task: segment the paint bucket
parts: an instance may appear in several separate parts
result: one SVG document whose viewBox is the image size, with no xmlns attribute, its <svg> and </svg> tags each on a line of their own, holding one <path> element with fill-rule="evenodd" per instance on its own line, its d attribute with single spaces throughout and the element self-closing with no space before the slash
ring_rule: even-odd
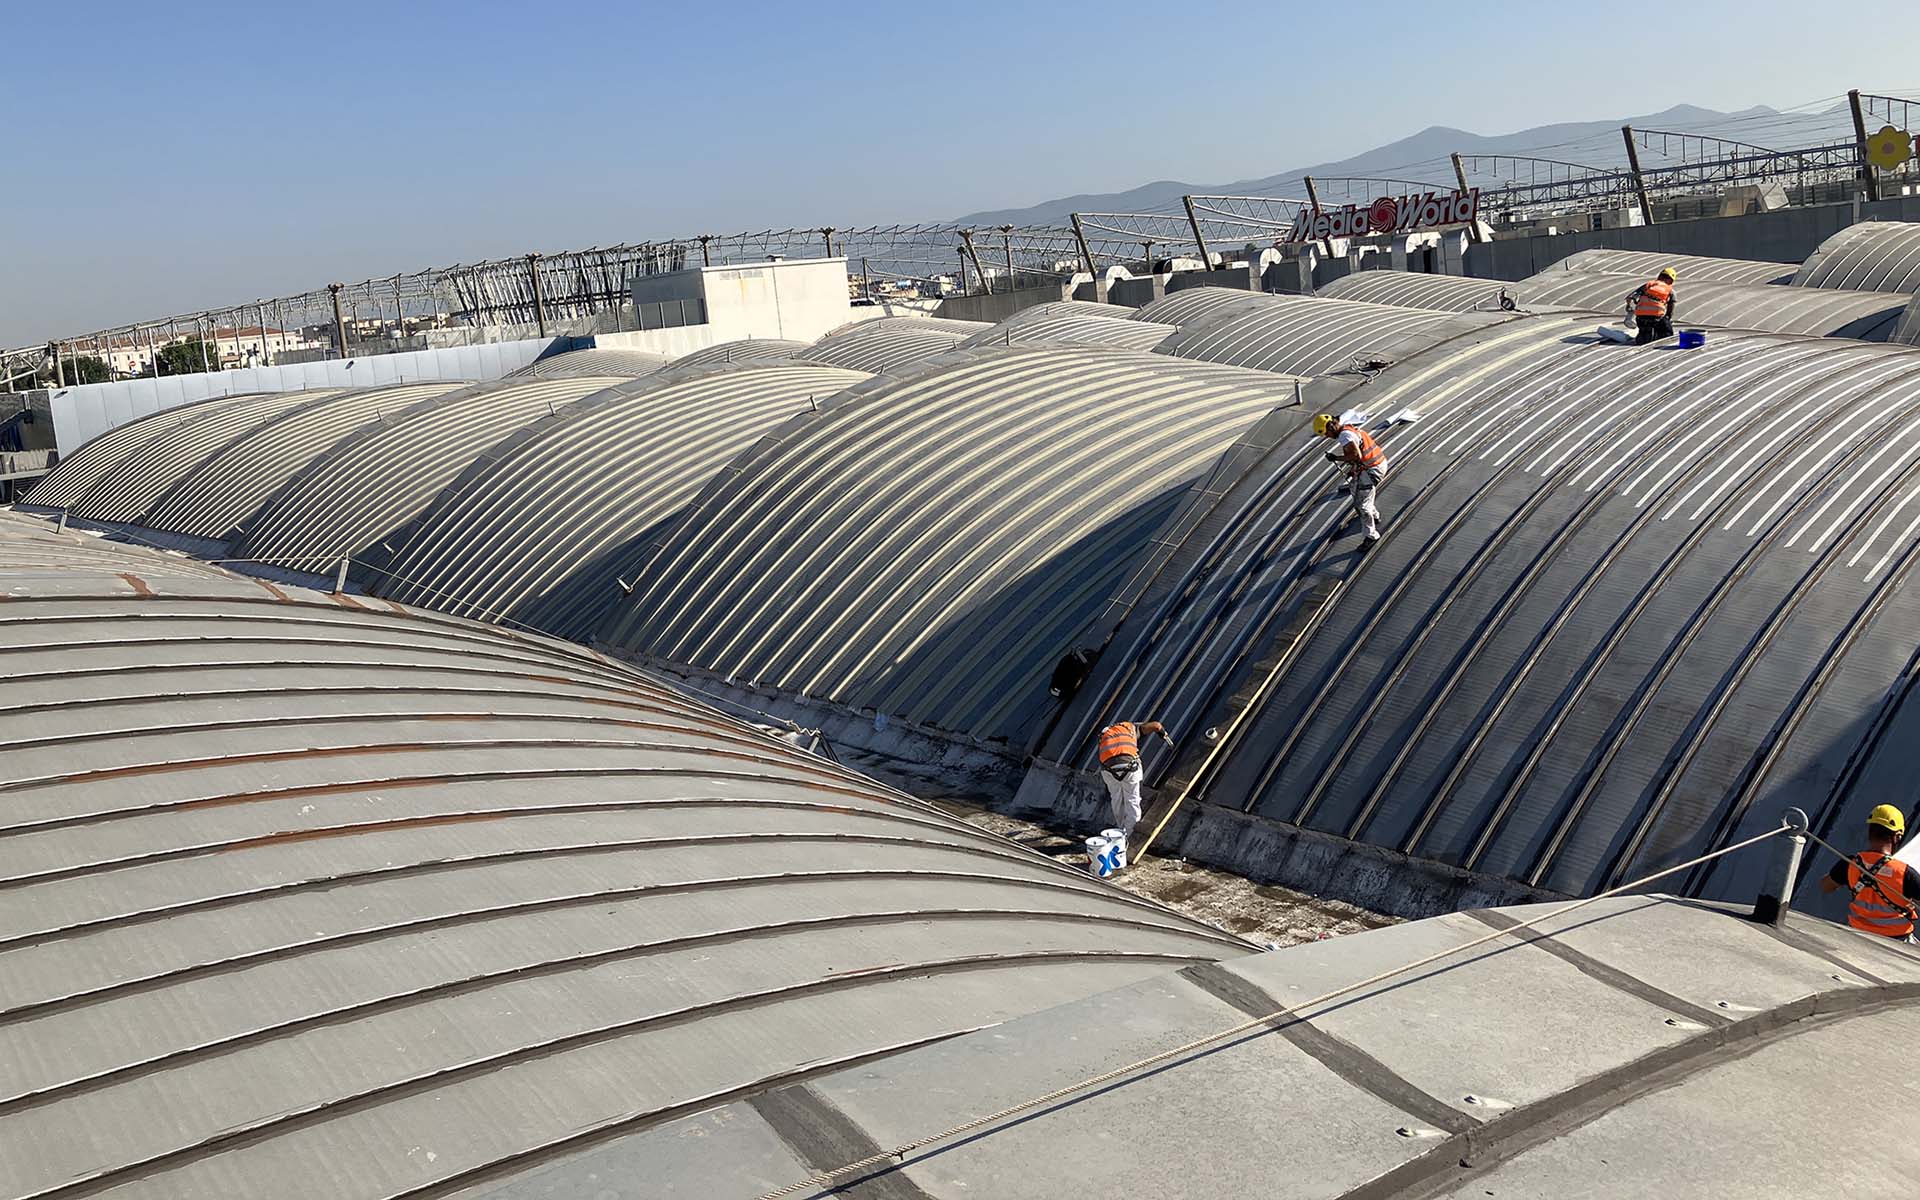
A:
<svg viewBox="0 0 1920 1200">
<path fill-rule="evenodd" d="M 1127 833 L 1117 828 L 1108 828 L 1102 830 L 1099 836 L 1107 840 L 1117 870 L 1124 870 L 1128 864 L 1128 848 Z"/>
<path fill-rule="evenodd" d="M 1085 839 L 1089 873 L 1097 877 L 1105 878 L 1114 874 L 1115 868 L 1111 845 L 1105 837 L 1093 836 Z"/>
<path fill-rule="evenodd" d="M 1680 330 L 1677 336 L 1677 344 L 1680 349 L 1696 349 L 1704 346 L 1706 339 L 1705 331 L 1700 330 Z"/>
</svg>

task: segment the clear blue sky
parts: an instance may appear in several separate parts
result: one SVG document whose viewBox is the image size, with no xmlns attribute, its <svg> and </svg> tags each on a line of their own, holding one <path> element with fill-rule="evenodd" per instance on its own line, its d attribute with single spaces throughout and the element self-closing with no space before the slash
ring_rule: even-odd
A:
<svg viewBox="0 0 1920 1200">
<path fill-rule="evenodd" d="M 1496 134 L 1549 122 L 1614 118 L 1689 103 L 1720 109 L 1794 105 L 1847 90 L 1920 86 L 1914 33 L 1895 6 L 1862 10 L 1861 22 L 1808 19 L 1823 9 L 1782 0 L 1691 0 L 1671 5 L 1432 4 L 1385 0 L 1359 6 L 1222 0 L 984 3 L 498 3 L 120 3 L 35 4 L 8 23 L 9 51 L 0 84 L 14 168 L 0 194 L 0 344 L 16 345 L 109 325 L 451 262 L 704 231 L 939 218 L 1168 178 L 1214 184 L 1349 155 L 1437 124 Z"/>
</svg>

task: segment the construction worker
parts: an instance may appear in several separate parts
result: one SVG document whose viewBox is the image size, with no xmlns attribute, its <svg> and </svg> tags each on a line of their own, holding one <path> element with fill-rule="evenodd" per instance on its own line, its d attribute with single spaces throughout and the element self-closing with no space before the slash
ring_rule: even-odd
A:
<svg viewBox="0 0 1920 1200">
<path fill-rule="evenodd" d="M 1157 733 L 1171 746 L 1172 742 L 1161 723 L 1154 721 L 1140 722 L 1120 722 L 1107 727 L 1100 734 L 1097 753 L 1112 812 L 1113 825 L 1130 837 L 1142 814 L 1141 791 L 1143 776 L 1138 739 Z"/>
<path fill-rule="evenodd" d="M 1659 272 L 1655 279 L 1640 286 L 1628 297 L 1638 330 L 1635 345 L 1646 345 L 1656 340 L 1672 337 L 1674 333 L 1672 322 L 1675 310 L 1675 285 L 1678 273 L 1671 267 L 1665 267 Z"/>
<path fill-rule="evenodd" d="M 1343 424 L 1331 414 L 1321 413 L 1312 418 L 1315 435 L 1335 440 L 1335 446 L 1326 453 L 1327 460 L 1341 464 L 1346 468 L 1352 513 L 1363 522 L 1365 532 L 1363 546 L 1369 547 L 1381 539 L 1376 493 L 1389 467 L 1385 452 L 1366 430 L 1354 425 Z"/>
<path fill-rule="evenodd" d="M 1912 940 L 1917 912 L 1914 900 L 1920 898 L 1920 881 L 1905 863 L 1891 857 L 1904 834 L 1905 817 L 1898 807 L 1885 803 L 1873 809 L 1867 823 L 1868 850 L 1838 863 L 1820 882 L 1821 892 L 1829 894 L 1844 888 L 1850 892 L 1849 925 L 1858 930 L 1900 940 Z"/>
</svg>

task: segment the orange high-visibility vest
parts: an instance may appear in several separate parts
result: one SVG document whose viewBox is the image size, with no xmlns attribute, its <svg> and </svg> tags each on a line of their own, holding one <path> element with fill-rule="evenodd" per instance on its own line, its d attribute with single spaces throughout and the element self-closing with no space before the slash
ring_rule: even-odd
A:
<svg viewBox="0 0 1920 1200">
<path fill-rule="evenodd" d="M 1098 747 L 1098 758 L 1102 764 L 1123 755 L 1139 758 L 1137 726 L 1130 722 L 1122 722 L 1106 728 L 1100 736 Z"/>
<path fill-rule="evenodd" d="M 1654 280 L 1642 286 L 1634 310 L 1635 316 L 1657 318 L 1666 316 L 1673 294 L 1673 287 L 1662 280 Z"/>
<path fill-rule="evenodd" d="M 1379 468 L 1386 460 L 1385 452 L 1365 430 L 1356 426 L 1345 425 L 1341 427 L 1343 431 L 1351 430 L 1358 437 L 1359 467 L 1363 469 Z"/>
<path fill-rule="evenodd" d="M 1849 923 L 1855 929 L 1890 937 L 1903 938 L 1912 933 L 1915 927 L 1914 911 L 1889 904 L 1889 897 L 1903 901 L 1909 900 L 1907 882 L 1910 877 L 1906 864 L 1875 851 L 1866 851 L 1858 856 L 1859 862 L 1865 864 L 1879 885 L 1878 889 L 1866 881 L 1859 864 L 1849 862 L 1848 879 L 1853 895 L 1849 910 Z"/>
</svg>

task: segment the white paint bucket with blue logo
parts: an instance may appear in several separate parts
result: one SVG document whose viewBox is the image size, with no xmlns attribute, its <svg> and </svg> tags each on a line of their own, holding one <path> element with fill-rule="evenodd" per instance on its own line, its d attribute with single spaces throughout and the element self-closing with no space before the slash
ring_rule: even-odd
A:
<svg viewBox="0 0 1920 1200">
<path fill-rule="evenodd" d="M 1098 877 L 1105 878 L 1113 875 L 1118 868 L 1113 848 L 1108 839 L 1102 836 L 1093 836 L 1085 839 L 1089 872 Z"/>
<path fill-rule="evenodd" d="M 1106 839 L 1115 861 L 1115 870 L 1124 870 L 1128 864 L 1128 842 L 1126 832 L 1118 828 L 1102 829 L 1099 836 Z"/>
</svg>

